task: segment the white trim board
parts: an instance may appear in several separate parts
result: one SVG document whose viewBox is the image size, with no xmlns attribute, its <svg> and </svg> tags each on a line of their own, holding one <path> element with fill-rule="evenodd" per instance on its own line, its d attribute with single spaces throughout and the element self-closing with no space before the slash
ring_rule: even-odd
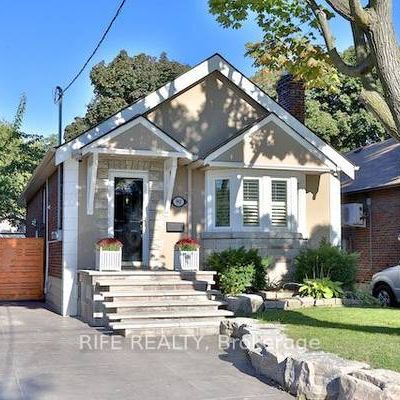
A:
<svg viewBox="0 0 400 400">
<path fill-rule="evenodd" d="M 57 149 L 56 162 L 59 163 L 71 157 L 72 150 L 77 150 L 99 138 L 135 117 L 149 111 L 163 102 L 183 91 L 187 89 L 192 85 L 200 81 L 213 72 L 218 71 L 259 104 L 269 111 L 277 115 L 279 119 L 285 122 L 297 132 L 302 137 L 315 147 L 348 176 L 354 180 L 355 166 L 331 147 L 319 138 L 309 129 L 236 69 L 218 54 L 216 54 L 211 57 L 157 90 L 132 104 L 91 129 L 74 140 L 65 144 Z"/>
<path fill-rule="evenodd" d="M 248 164 L 240 162 L 218 161 L 209 161 L 203 169 L 208 169 L 208 167 L 221 168 L 239 169 L 268 170 L 277 171 L 275 170 L 291 171 L 323 173 L 324 172 L 330 172 L 333 170 L 331 168 L 323 166 L 319 167 L 315 166 L 304 166 L 300 165 L 298 166 L 294 165 L 282 164 L 271 164 L 267 165 L 253 164 Z"/>
<path fill-rule="evenodd" d="M 150 258 L 149 239 L 148 214 L 149 192 L 149 175 L 148 171 L 110 169 L 109 171 L 107 184 L 108 188 L 108 235 L 113 238 L 114 234 L 114 178 L 138 178 L 143 180 L 143 202 L 142 217 L 143 221 L 142 230 L 142 265 L 149 266 Z"/>
</svg>

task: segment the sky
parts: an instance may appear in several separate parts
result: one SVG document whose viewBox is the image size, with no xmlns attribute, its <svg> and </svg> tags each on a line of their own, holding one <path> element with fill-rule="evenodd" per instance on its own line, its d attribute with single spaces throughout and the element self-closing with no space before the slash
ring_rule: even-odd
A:
<svg viewBox="0 0 400 400">
<path fill-rule="evenodd" d="M 12 120 L 22 94 L 27 96 L 27 107 L 23 127 L 24 132 L 47 135 L 57 132 L 58 122 L 57 108 L 53 101 L 54 88 L 58 85 L 65 87 L 81 67 L 95 46 L 119 5 L 120 0 L 37 0 L 33 1 L 19 0 L 2 0 L 2 21 L 0 25 L 0 119 Z M 127 0 L 123 10 L 106 39 L 85 71 L 65 95 L 63 125 L 70 123 L 75 116 L 83 116 L 87 105 L 93 95 L 89 77 L 91 67 L 102 60 L 109 61 L 123 48 L 131 55 L 143 52 L 157 56 L 165 50 L 170 58 L 193 66 L 216 52 L 221 54 L 246 75 L 251 76 L 255 71 L 251 59 L 244 56 L 246 43 L 259 40 L 262 36 L 254 21 L 249 20 L 241 30 L 223 29 L 208 11 L 207 0 Z M 337 19 L 332 25 L 339 49 L 345 49 L 351 45 L 351 35 L 348 25 Z M 400 5 L 396 4 L 394 20 L 400 32 Z"/>
</svg>

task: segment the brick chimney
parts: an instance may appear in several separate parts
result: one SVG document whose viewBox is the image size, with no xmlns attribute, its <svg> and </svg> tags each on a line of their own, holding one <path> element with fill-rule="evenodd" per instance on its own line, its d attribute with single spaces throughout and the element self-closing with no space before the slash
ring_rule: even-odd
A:
<svg viewBox="0 0 400 400">
<path fill-rule="evenodd" d="M 284 108 L 291 114 L 301 122 L 304 123 L 305 119 L 305 87 L 304 82 L 300 81 L 295 81 L 292 75 L 288 74 L 282 75 L 277 84 L 278 103 Z"/>
</svg>

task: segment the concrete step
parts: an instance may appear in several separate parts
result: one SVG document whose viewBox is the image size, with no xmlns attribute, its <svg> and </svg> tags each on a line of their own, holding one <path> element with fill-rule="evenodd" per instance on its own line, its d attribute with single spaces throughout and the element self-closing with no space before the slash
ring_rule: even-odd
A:
<svg viewBox="0 0 400 400">
<path fill-rule="evenodd" d="M 234 316 L 233 312 L 226 310 L 217 309 L 215 310 L 210 310 L 172 311 L 146 312 L 139 312 L 122 314 L 120 313 L 107 313 L 107 316 L 110 321 L 121 320 L 125 322 L 128 320 L 139 320 L 176 319 L 180 319 L 195 320 L 205 318 L 220 318 L 225 317 Z M 114 322 L 109 322 L 110 327 L 114 328 Z"/>
<path fill-rule="evenodd" d="M 112 328 L 115 333 L 127 336 L 137 335 L 140 336 L 156 336 L 189 335 L 195 336 L 197 337 L 209 335 L 217 335 L 219 332 L 220 322 L 222 318 L 217 319 L 204 319 L 192 321 L 177 319 L 155 320 L 139 320 L 131 322 L 119 322 L 112 323 Z"/>
<path fill-rule="evenodd" d="M 138 292 L 133 290 L 120 291 L 118 288 L 112 291 L 104 291 L 99 294 L 105 299 L 111 298 L 115 299 L 131 301 L 131 300 L 148 301 L 161 298 L 167 300 L 183 300 L 197 298 L 201 298 L 210 299 L 220 294 L 218 291 L 212 290 L 207 291 L 193 290 L 165 291 L 153 291 L 155 292 L 148 291 L 144 292 L 142 291 Z"/>
<path fill-rule="evenodd" d="M 120 314 L 134 314 L 144 312 L 149 313 L 153 312 L 154 313 L 165 311 L 166 312 L 195 312 L 200 310 L 205 311 L 210 311 L 218 309 L 218 307 L 227 305 L 225 302 L 206 300 L 173 300 L 171 301 L 159 301 L 145 302 L 129 301 L 103 302 L 103 304 L 106 308 L 106 313 L 111 317 L 113 313 Z"/>
<path fill-rule="evenodd" d="M 160 281 L 164 280 L 173 281 L 185 280 L 194 281 L 213 281 L 215 273 L 214 271 L 199 271 L 195 272 L 187 271 L 178 272 L 170 271 L 136 271 L 134 272 L 114 272 L 102 273 L 101 275 L 95 276 L 95 281 L 101 285 L 105 282 L 111 280 L 136 281 Z"/>
<path fill-rule="evenodd" d="M 141 281 L 143 282 L 135 281 L 130 282 L 126 280 L 106 280 L 97 285 L 101 287 L 109 288 L 106 290 L 112 292 L 115 291 L 128 291 L 128 290 L 137 292 L 142 291 L 160 291 L 188 290 L 192 289 L 197 290 L 201 290 L 205 291 L 210 284 L 214 284 L 214 282 L 200 281 L 188 281 L 182 280 L 172 281 L 168 280 L 156 281 Z M 101 291 L 107 291 L 105 290 L 100 290 Z"/>
</svg>

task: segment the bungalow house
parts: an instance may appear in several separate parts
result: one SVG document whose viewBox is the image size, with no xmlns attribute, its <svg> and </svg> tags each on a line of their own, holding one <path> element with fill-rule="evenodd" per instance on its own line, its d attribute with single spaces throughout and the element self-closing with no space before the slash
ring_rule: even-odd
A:
<svg viewBox="0 0 400 400">
<path fill-rule="evenodd" d="M 400 257 L 400 143 L 392 138 L 384 141 L 371 144 L 354 150 L 346 154 L 347 158 L 360 167 L 353 180 L 342 176 L 343 228 L 343 244 L 349 251 L 357 251 L 360 255 L 357 279 L 359 283 L 369 282 L 374 274 L 390 266 L 398 265 Z"/>
<path fill-rule="evenodd" d="M 78 271 L 95 269 L 95 242 L 101 238 L 115 236 L 123 242 L 123 266 L 127 269 L 172 270 L 174 245 L 180 238 L 190 236 L 200 240 L 202 264 L 211 252 L 232 247 L 244 246 L 259 249 L 262 255 L 274 255 L 276 262 L 270 274 L 274 280 L 290 273 L 293 258 L 303 244 L 316 245 L 323 236 L 338 245 L 341 239 L 340 173 L 354 179 L 355 166 L 319 138 L 304 125 L 304 88 L 287 74 L 279 83 L 279 104 L 248 79 L 220 55 L 216 54 L 152 93 L 130 105 L 74 139 L 49 151 L 34 173 L 24 193 L 27 206 L 27 237 L 38 235 L 38 225 L 45 225 L 46 255 L 46 300 L 61 315 L 77 315 L 79 299 L 84 296 L 78 288 Z"/>
</svg>

